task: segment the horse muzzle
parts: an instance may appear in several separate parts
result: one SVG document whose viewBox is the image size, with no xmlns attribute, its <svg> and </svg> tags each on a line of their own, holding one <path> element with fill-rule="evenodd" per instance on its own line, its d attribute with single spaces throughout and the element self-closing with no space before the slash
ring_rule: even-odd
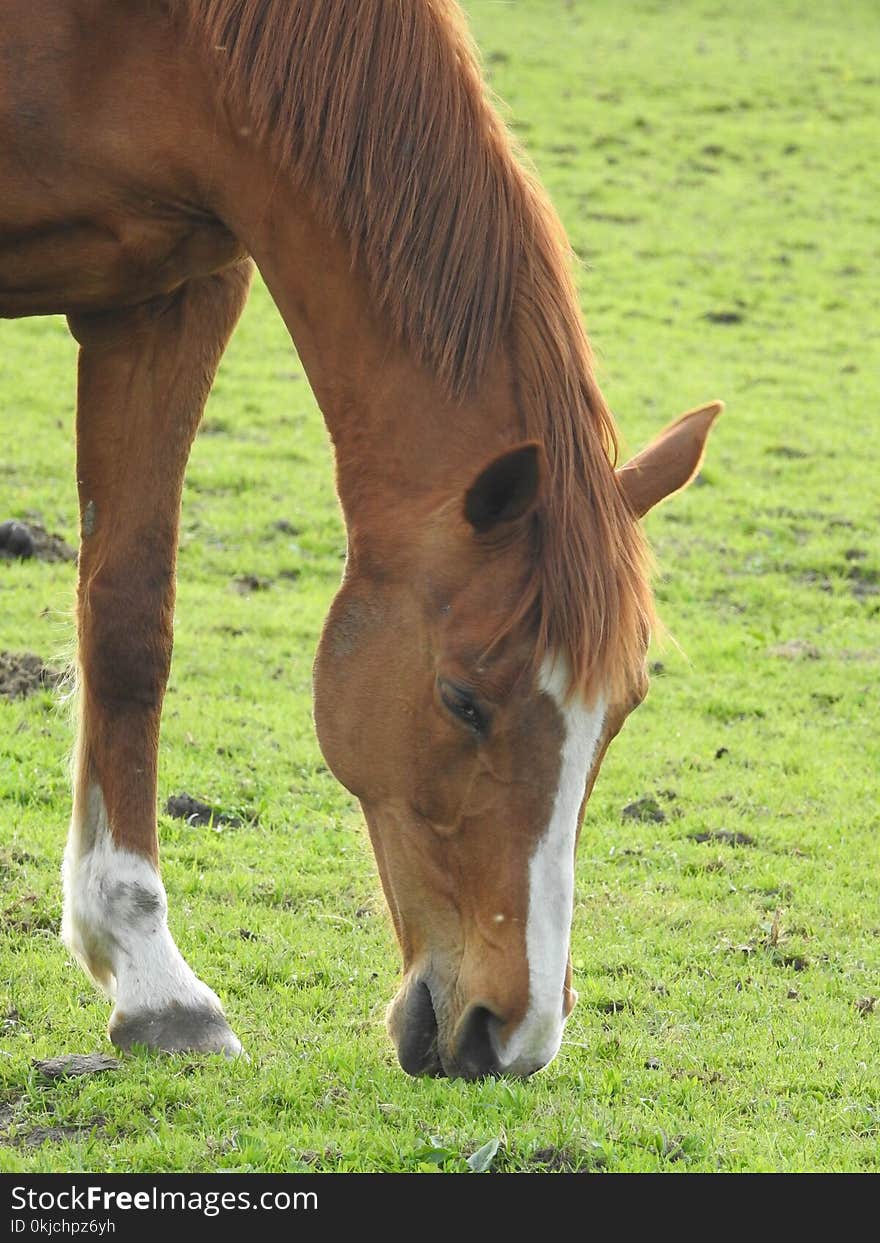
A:
<svg viewBox="0 0 880 1243">
<path fill-rule="evenodd" d="M 446 1008 L 436 986 L 427 978 L 419 978 L 404 985 L 389 1007 L 387 1018 L 388 1030 L 395 1045 L 401 1067 L 410 1075 L 455 1078 L 474 1080 L 508 1074 L 518 1077 L 527 1077 L 547 1064 L 558 1050 L 558 1039 L 531 1055 L 519 1049 L 513 1057 L 505 1057 L 502 1036 L 505 1021 L 488 1006 L 477 1002 L 469 1004 L 455 1023 L 446 1022 Z"/>
</svg>

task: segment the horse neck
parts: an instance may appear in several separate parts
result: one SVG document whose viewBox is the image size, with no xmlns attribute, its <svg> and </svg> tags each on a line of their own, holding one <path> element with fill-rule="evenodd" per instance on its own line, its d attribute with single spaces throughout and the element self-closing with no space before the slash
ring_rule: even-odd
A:
<svg viewBox="0 0 880 1243">
<path fill-rule="evenodd" d="M 249 189 L 223 212 L 252 255 L 286 323 L 327 424 L 336 452 L 338 489 L 352 543 L 400 527 L 404 513 L 415 522 L 420 511 L 428 512 L 441 498 L 462 493 L 486 461 L 522 437 L 507 349 L 498 349 L 477 388 L 463 399 L 452 399 L 437 381 L 393 336 L 351 257 L 347 239 L 321 222 L 304 196 L 274 185 L 268 170 L 245 179 Z"/>
</svg>

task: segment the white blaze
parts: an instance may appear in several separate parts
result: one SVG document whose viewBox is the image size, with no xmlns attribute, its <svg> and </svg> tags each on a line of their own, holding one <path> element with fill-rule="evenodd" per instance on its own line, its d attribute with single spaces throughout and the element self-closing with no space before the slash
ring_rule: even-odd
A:
<svg viewBox="0 0 880 1243">
<path fill-rule="evenodd" d="M 560 760 L 559 780 L 549 824 L 529 862 L 529 901 L 526 932 L 526 943 L 529 973 L 529 1007 L 522 1022 L 498 1053 L 502 1071 L 524 1075 L 550 1062 L 559 1050 L 564 1025 L 563 995 L 573 913 L 575 850 L 579 812 L 602 733 L 607 705 L 600 695 L 589 709 L 577 694 L 566 703 L 567 670 L 563 662 L 546 660 L 539 679 L 542 691 L 553 698 L 563 719 L 564 737 Z"/>
<path fill-rule="evenodd" d="M 93 784 L 74 814 L 63 862 L 64 898 L 62 940 L 103 990 L 116 1001 L 116 1015 L 130 1017 L 159 1013 L 173 1006 L 188 1010 L 211 1009 L 222 1015 L 221 1005 L 214 992 L 195 975 L 176 946 L 167 926 L 167 899 L 160 876 L 150 859 L 114 844 L 103 797 L 99 786 Z"/>
</svg>

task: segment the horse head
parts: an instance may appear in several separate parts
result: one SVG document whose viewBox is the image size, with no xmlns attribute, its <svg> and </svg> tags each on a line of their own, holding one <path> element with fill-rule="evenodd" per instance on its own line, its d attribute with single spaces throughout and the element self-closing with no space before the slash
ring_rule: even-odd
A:
<svg viewBox="0 0 880 1243">
<path fill-rule="evenodd" d="M 575 1002 L 569 953 L 576 845 L 581 815 L 607 746 L 648 689 L 646 672 L 622 689 L 572 686 L 568 652 L 536 650 L 535 610 L 519 607 L 537 555 L 533 519 L 548 485 L 542 447 L 533 441 L 515 446 L 476 470 L 472 482 L 456 495 L 426 498 L 394 511 L 393 535 L 375 556 L 352 556 L 324 628 L 315 668 L 315 716 L 321 748 L 332 771 L 362 804 L 403 959 L 403 983 L 388 1012 L 388 1027 L 407 1072 L 469 1078 L 496 1073 L 527 1075 L 550 1063 L 560 1046 L 564 1024 Z M 616 475 L 634 521 L 695 476 L 719 402 L 680 418 Z"/>
</svg>

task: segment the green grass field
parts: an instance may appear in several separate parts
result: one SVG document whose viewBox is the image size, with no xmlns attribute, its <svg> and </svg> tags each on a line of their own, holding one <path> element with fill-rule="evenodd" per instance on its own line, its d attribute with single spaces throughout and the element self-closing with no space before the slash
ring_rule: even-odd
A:
<svg viewBox="0 0 880 1243">
<path fill-rule="evenodd" d="M 578 278 L 603 385 L 633 451 L 678 412 L 715 396 L 728 402 L 698 485 L 649 517 L 660 612 L 676 642 L 656 651 L 652 691 L 607 756 L 582 833 L 573 942 L 578 1003 L 557 1061 L 531 1081 L 411 1081 L 398 1069 L 382 1018 L 397 981 L 397 952 L 358 808 L 324 768 L 310 721 L 310 670 L 320 624 L 340 577 L 344 543 L 326 431 L 277 313 L 260 285 L 227 355 L 194 450 L 184 500 L 175 660 L 164 720 L 160 799 L 185 791 L 246 818 L 243 827 L 200 828 L 160 817 L 172 930 L 195 970 L 219 992 L 251 1060 L 134 1056 L 110 1074 L 45 1084 L 32 1059 L 111 1050 L 104 1031 L 109 1009 L 59 945 L 60 865 L 68 813 L 69 710 L 47 691 L 0 706 L 0 1171 L 457 1170 L 488 1140 L 500 1141 L 492 1170 L 880 1170 L 880 880 L 880 437 L 880 292 L 880 146 L 877 6 L 870 2 L 558 0 L 472 0 L 466 5 L 492 82 L 561 212 L 582 265 Z M 36 518 L 74 543 L 77 529 L 72 430 L 75 349 L 61 319 L 0 324 L 0 517 Z M 73 565 L 0 562 L 0 651 L 30 651 L 57 665 L 70 658 Z M 656 800 L 663 822 L 623 819 L 622 808 L 645 796 Z"/>
</svg>

